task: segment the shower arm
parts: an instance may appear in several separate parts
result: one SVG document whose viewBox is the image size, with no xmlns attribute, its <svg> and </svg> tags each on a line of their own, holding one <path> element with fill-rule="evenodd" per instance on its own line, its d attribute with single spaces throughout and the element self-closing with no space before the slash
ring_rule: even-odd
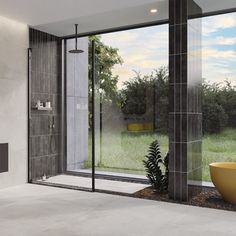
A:
<svg viewBox="0 0 236 236">
<path fill-rule="evenodd" d="M 75 48 L 77 51 L 77 47 L 78 33 L 78 24 L 75 24 L 75 31 L 76 35 L 75 42 Z"/>
</svg>

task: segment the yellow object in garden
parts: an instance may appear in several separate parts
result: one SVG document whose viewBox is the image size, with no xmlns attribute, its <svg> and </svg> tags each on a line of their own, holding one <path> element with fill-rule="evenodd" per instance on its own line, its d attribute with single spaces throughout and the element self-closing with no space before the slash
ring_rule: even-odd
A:
<svg viewBox="0 0 236 236">
<path fill-rule="evenodd" d="M 150 123 L 145 123 L 143 124 L 144 130 L 153 130 L 154 128 L 153 123 L 149 122 Z"/>
<path fill-rule="evenodd" d="M 144 129 L 144 127 L 142 123 L 132 123 L 128 124 L 128 128 L 127 126 L 128 131 L 143 131 Z"/>
<path fill-rule="evenodd" d="M 236 182 L 235 184 L 236 176 L 236 163 L 234 162 L 220 162 L 216 163 L 212 163 L 208 166 L 210 166 L 210 171 L 212 182 L 223 197 L 225 201 L 227 201 L 233 204 L 236 204 Z"/>
</svg>

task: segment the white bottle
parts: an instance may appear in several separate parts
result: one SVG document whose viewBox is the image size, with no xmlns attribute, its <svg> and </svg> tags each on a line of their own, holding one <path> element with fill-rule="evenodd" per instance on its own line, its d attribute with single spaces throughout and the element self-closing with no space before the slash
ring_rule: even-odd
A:
<svg viewBox="0 0 236 236">
<path fill-rule="evenodd" d="M 41 105 L 41 104 L 40 100 L 37 100 L 37 104 L 36 106 L 38 109 Z"/>
<path fill-rule="evenodd" d="M 42 177 L 42 180 L 45 181 L 46 181 L 47 177 L 45 173 L 44 174 Z"/>
<path fill-rule="evenodd" d="M 45 103 L 46 108 L 51 108 L 51 102 L 50 101 L 46 101 L 46 105 Z"/>
</svg>

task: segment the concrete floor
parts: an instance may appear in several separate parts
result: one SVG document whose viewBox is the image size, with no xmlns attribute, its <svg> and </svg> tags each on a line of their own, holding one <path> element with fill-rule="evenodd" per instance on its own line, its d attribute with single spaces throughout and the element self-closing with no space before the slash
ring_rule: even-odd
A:
<svg viewBox="0 0 236 236">
<path fill-rule="evenodd" d="M 131 194 L 148 187 L 148 185 L 144 184 L 117 181 L 102 179 L 95 179 L 95 187 L 96 189 L 110 191 L 122 193 L 126 193 Z M 65 175 L 61 174 L 61 175 L 54 176 L 49 178 L 45 181 L 42 181 L 48 183 L 60 184 L 69 186 L 73 186 L 87 188 L 92 188 L 92 179 L 90 178 L 77 176 Z M 37 181 L 40 182 L 40 181 L 41 180 Z"/>
<path fill-rule="evenodd" d="M 9 236 L 96 236 L 171 236 L 179 235 L 184 236 L 208 236 L 212 235 L 217 236 L 221 236 L 236 235 L 236 213 L 196 207 L 152 201 L 131 198 L 97 193 L 93 193 L 35 185 L 26 185 L 0 190 L 0 235 Z"/>
</svg>

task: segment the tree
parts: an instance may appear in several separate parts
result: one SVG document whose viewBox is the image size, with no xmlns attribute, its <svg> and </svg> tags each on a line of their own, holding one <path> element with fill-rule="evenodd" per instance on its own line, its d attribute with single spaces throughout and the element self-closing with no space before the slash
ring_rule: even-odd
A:
<svg viewBox="0 0 236 236">
<path fill-rule="evenodd" d="M 225 127 L 227 123 L 228 117 L 224 110 L 222 106 L 216 103 L 212 103 L 208 102 L 208 103 L 203 104 L 203 133 L 218 133 Z"/>
<path fill-rule="evenodd" d="M 96 68 L 96 79 L 97 79 L 96 83 L 98 84 L 99 91 L 102 101 L 107 101 L 105 100 L 111 101 L 116 99 L 117 97 L 117 91 L 118 75 L 113 75 L 112 70 L 113 69 L 115 65 L 120 65 L 124 62 L 123 61 L 121 57 L 118 52 L 119 52 L 119 49 L 106 45 L 101 41 L 101 36 L 97 35 L 93 36 L 90 36 L 89 39 L 89 79 L 92 75 L 92 41 L 95 41 Z M 91 83 L 91 79 L 90 79 L 89 84 L 89 91 L 91 92 L 92 88 Z"/>
<path fill-rule="evenodd" d="M 227 80 L 226 80 L 224 85 L 219 92 L 220 100 L 220 102 L 219 102 L 224 109 L 228 117 L 228 121 L 227 126 L 230 127 L 236 127 L 236 88 L 235 84 L 234 86 Z"/>
<path fill-rule="evenodd" d="M 234 86 L 227 80 L 223 83 L 215 83 L 211 84 L 208 82 L 204 81 L 203 86 L 203 133 L 216 133 L 220 132 L 223 128 L 228 127 L 236 127 L 236 86 Z"/>
<path fill-rule="evenodd" d="M 130 116 L 137 119 L 146 117 L 146 119 L 155 123 L 155 128 L 161 131 L 167 132 L 168 126 L 168 93 L 169 89 L 168 78 L 168 69 L 165 67 L 161 67 L 158 69 L 153 71 L 151 75 L 145 75 L 143 76 L 139 73 L 135 72 L 135 77 L 125 82 L 124 83 L 124 88 L 120 92 L 120 98 L 121 108 L 123 113 L 128 120 Z"/>
<path fill-rule="evenodd" d="M 92 116 L 92 55 L 92 41 L 96 42 L 95 43 L 95 65 L 96 79 L 95 94 L 99 95 L 100 100 L 100 104 L 104 104 L 107 103 L 111 104 L 117 100 L 117 91 L 118 75 L 113 75 L 112 70 L 114 66 L 120 64 L 120 65 L 124 62 L 118 52 L 119 49 L 106 45 L 101 41 L 101 36 L 97 35 L 89 36 L 89 95 L 89 122 L 91 128 Z"/>
</svg>

